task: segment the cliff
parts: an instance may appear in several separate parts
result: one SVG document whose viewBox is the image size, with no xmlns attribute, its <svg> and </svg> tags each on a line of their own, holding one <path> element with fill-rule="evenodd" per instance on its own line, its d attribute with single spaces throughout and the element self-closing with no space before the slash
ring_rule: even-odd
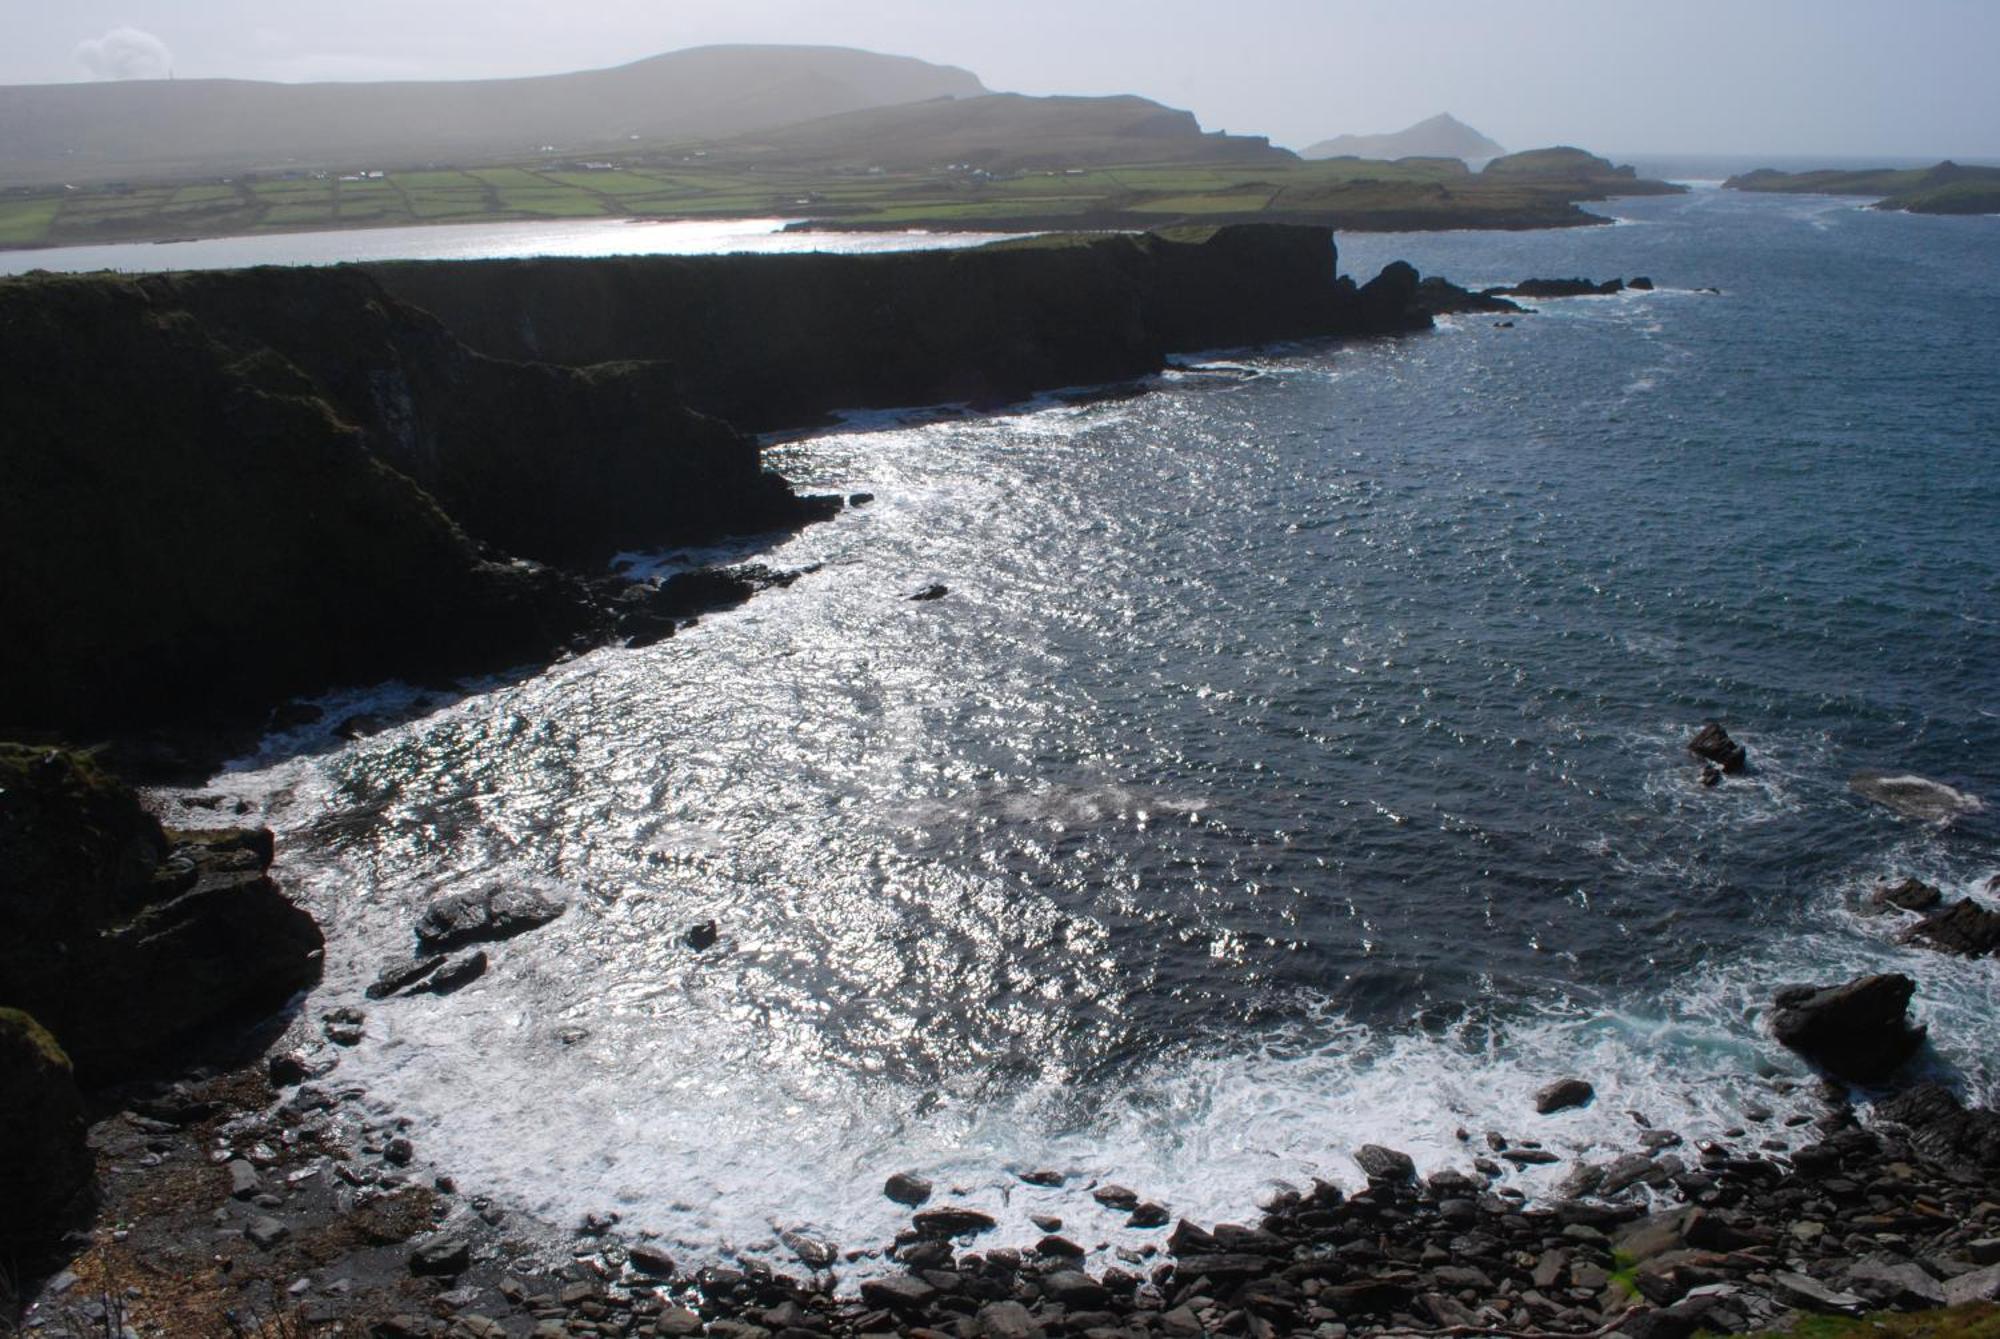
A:
<svg viewBox="0 0 2000 1339">
<path fill-rule="evenodd" d="M 966 401 L 990 404 L 1065 385 L 1125 379 L 1158 369 L 1169 352 L 1288 339 L 1411 328 L 1423 319 L 1363 302 L 1352 284 L 1336 278 L 1336 251 L 1327 228 L 1265 225 L 1160 234 L 1053 237 L 968 250 L 862 256 L 650 257 L 385 264 L 371 270 L 388 291 L 437 315 L 471 346 L 494 356 L 586 365 L 611 359 L 662 359 L 679 367 L 691 406 L 753 430 L 810 423 L 834 409 Z"/>
<path fill-rule="evenodd" d="M 737 428 L 810 422 L 840 407 L 1013 399 L 1042 389 L 1144 375 L 1176 350 L 1420 327 L 1407 266 L 1361 289 L 1337 277 L 1327 230 L 1249 226 L 1181 237 L 1121 236 L 899 255 L 453 263 L 148 276 L 32 276 L 0 283 L 0 390 L 10 429 L 0 440 L 0 626 L 0 728 L 87 733 L 258 712 L 289 695 L 391 677 L 432 679 L 532 662 L 609 635 L 662 635 L 688 611 L 679 591 L 619 591 L 558 569 L 590 570 L 617 548 L 676 545 L 803 524 L 828 512 L 826 501 L 796 497 Z"/>
</svg>

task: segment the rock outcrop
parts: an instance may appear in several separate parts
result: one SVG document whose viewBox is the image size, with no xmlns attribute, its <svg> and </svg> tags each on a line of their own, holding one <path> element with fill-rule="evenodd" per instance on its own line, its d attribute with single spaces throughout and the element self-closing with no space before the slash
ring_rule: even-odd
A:
<svg viewBox="0 0 2000 1339">
<path fill-rule="evenodd" d="M 1915 1053 L 1925 1039 L 1927 1028 L 1910 1024 L 1906 1012 L 1915 987 L 1911 979 L 1897 973 L 1861 977 L 1838 986 L 1793 985 L 1775 993 L 1771 1029 L 1777 1040 L 1840 1078 L 1872 1083 L 1888 1077 Z"/>
<path fill-rule="evenodd" d="M 0 998 L 35 1015 L 68 1054 L 80 1083 L 96 1086 L 169 1067 L 179 1048 L 212 1027 L 265 1015 L 319 979 L 322 938 L 310 917 L 285 899 L 265 874 L 273 856 L 269 833 L 258 830 L 168 834 L 139 806 L 136 796 L 81 754 L 0 744 L 0 909 Z"/>
<path fill-rule="evenodd" d="M 0 1008 L 0 1207 L 0 1258 L 10 1259 L 45 1245 L 56 1229 L 90 1203 L 94 1162 L 86 1142 L 87 1127 L 82 1100 L 68 1058 L 54 1038 L 30 1016 L 12 1008 Z"/>
</svg>

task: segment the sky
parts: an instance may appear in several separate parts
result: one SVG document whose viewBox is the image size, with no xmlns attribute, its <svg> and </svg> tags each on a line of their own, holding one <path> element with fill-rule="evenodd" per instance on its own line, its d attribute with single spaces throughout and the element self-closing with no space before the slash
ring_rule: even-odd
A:
<svg viewBox="0 0 2000 1339">
<path fill-rule="evenodd" d="M 2000 81 L 1990 70 L 2000 43 L 2000 1 L 1986 0 L 1320 0 L 873 0 L 238 0 L 0 0 L 0 85 L 163 75 L 281 80 L 467 78 L 548 73 L 613 65 L 684 47 L 725 42 L 808 42 L 862 47 L 970 68 L 992 89 L 1030 93 L 1136 93 L 1195 111 L 1206 128 L 1264 135 L 1293 148 L 1343 132 L 1388 132 L 1447 109 L 1512 149 L 1574 142 L 1601 152 L 2000 157 Z"/>
</svg>

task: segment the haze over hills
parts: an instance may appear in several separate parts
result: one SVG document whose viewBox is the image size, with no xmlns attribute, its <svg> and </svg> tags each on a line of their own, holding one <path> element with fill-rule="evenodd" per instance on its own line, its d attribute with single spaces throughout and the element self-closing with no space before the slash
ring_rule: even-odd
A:
<svg viewBox="0 0 2000 1339">
<path fill-rule="evenodd" d="M 711 149 L 719 157 L 793 166 L 808 165 L 829 169 L 878 166 L 892 171 L 956 163 L 993 172 L 1148 163 L 1263 163 L 1296 161 L 1295 156 L 1259 137 L 1204 133 L 1193 114 L 1135 96 L 1080 97 L 994 94 L 858 110 L 736 138 Z"/>
<path fill-rule="evenodd" d="M 545 145 L 576 153 L 639 141 L 718 139 L 871 107 L 986 94 L 980 79 L 963 69 L 846 48 L 793 46 L 712 46 L 669 53 L 615 68 L 532 78 L 451 82 L 277 84 L 235 80 L 160 80 L 0 87 L 0 184 L 101 181 L 125 177 L 225 173 L 286 167 L 381 167 L 530 154 Z"/>
<path fill-rule="evenodd" d="M 1300 157 L 1318 159 L 1349 156 L 1370 159 L 1393 160 L 1408 157 L 1457 158 L 1471 162 L 1498 157 L 1506 152 L 1501 145 L 1447 113 L 1442 113 L 1397 132 L 1366 135 L 1345 134 L 1316 143 L 1301 151 Z"/>
</svg>

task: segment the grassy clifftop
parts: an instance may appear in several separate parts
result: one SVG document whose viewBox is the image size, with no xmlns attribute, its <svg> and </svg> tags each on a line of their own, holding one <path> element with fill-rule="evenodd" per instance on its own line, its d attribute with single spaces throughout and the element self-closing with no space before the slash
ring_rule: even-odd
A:
<svg viewBox="0 0 2000 1339">
<path fill-rule="evenodd" d="M 1786 173 L 1764 168 L 1728 179 L 1725 188 L 1762 193 L 1850 195 L 1879 197 L 1876 208 L 1917 213 L 1948 214 L 2000 214 L 2000 168 L 1960 165 L 1947 160 L 1927 169 L 1879 169 Z"/>
</svg>

